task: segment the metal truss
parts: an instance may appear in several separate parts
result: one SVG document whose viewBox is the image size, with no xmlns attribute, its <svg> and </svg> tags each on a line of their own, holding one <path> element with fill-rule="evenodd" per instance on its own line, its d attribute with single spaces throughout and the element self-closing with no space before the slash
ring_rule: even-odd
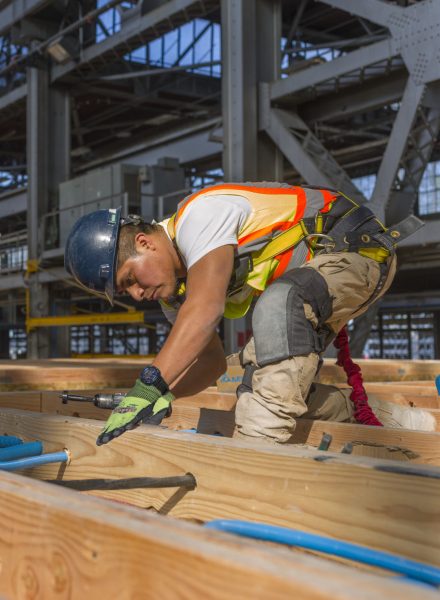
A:
<svg viewBox="0 0 440 600">
<path fill-rule="evenodd" d="M 405 8 L 383 0 L 322 0 L 331 7 L 346 12 L 358 19 L 370 35 L 372 43 L 357 48 L 353 40 L 327 42 L 341 49 L 341 55 L 328 62 L 311 66 L 271 83 L 260 86 L 260 128 L 267 133 L 302 177 L 308 182 L 338 187 L 361 202 L 365 199 L 352 183 L 350 177 L 335 159 L 338 152 L 326 148 L 323 133 L 332 129 L 320 126 L 314 129 L 308 124 L 318 118 L 313 108 L 307 109 L 307 104 L 329 98 L 334 108 L 321 101 L 321 119 L 341 117 L 361 111 L 366 105 L 374 106 L 374 93 L 367 99 L 361 99 L 355 88 L 367 82 L 381 86 L 382 100 L 387 97 L 390 105 L 387 113 L 396 115 L 380 166 L 373 197 L 373 206 L 382 218 L 403 218 L 413 211 L 421 178 L 432 153 L 439 129 L 440 122 L 436 91 L 430 90 L 435 106 L 426 107 L 426 92 L 440 77 L 440 4 L 431 0 L 424 0 Z M 345 110 L 347 98 L 338 102 L 338 96 L 345 89 L 354 99 L 353 106 Z M 373 139 L 364 146 L 382 144 L 383 134 Z M 292 26 L 296 31 L 302 25 L 296 14 Z M 353 128 L 347 135 L 362 134 L 362 128 Z M 407 80 L 402 92 L 404 66 L 407 71 Z M 285 49 L 291 43 L 293 37 L 289 34 Z M 302 117 L 303 106 L 308 123 Z M 301 3 L 298 10 L 304 10 L 305 3 Z M 351 51 L 345 53 L 345 49 L 351 45 Z M 374 42 L 378 37 L 385 38 Z"/>
<path fill-rule="evenodd" d="M 260 95 L 260 127 L 267 133 L 306 182 L 312 185 L 319 185 L 342 190 L 353 198 L 361 203 L 365 202 L 365 197 L 352 182 L 349 176 L 306 124 L 298 115 L 270 107 L 262 101 L 263 95 Z"/>
<path fill-rule="evenodd" d="M 123 56 L 139 47 L 196 18 L 203 18 L 218 6 L 217 0 L 169 0 L 169 1 L 139 18 L 135 18 L 127 21 L 120 31 L 98 44 L 94 44 L 83 51 L 80 60 L 72 60 L 63 65 L 55 65 L 52 70 L 51 77 L 52 83 L 73 72 L 83 77 L 100 70 L 111 62 L 122 59 Z"/>
</svg>

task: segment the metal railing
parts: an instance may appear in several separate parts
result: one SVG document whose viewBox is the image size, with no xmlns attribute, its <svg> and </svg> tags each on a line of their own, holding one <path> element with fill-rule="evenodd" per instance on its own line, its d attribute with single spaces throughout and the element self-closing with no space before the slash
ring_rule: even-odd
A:
<svg viewBox="0 0 440 600">
<path fill-rule="evenodd" d="M 28 256 L 27 237 L 27 233 L 26 229 L 21 231 L 0 236 L 0 275 L 9 274 L 13 272 L 25 271 Z"/>
</svg>

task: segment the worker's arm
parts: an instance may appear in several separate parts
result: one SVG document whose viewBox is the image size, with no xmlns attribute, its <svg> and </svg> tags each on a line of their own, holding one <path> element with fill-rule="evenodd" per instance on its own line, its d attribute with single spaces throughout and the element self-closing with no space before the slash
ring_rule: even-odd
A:
<svg viewBox="0 0 440 600">
<path fill-rule="evenodd" d="M 171 390 L 175 397 L 178 398 L 196 394 L 214 383 L 218 377 L 222 375 L 226 370 L 227 365 L 222 343 L 217 333 L 214 333 L 210 341 L 203 351 L 185 373 L 172 384 Z"/>
<path fill-rule="evenodd" d="M 185 391 L 185 385 L 196 385 L 197 373 L 202 378 L 201 372 L 203 363 L 206 359 L 204 355 L 205 350 L 214 352 L 209 360 L 210 364 L 208 376 L 201 379 L 199 389 L 203 389 L 206 381 L 211 382 L 211 376 L 224 371 L 225 362 L 223 352 L 221 354 L 216 339 L 216 328 L 223 315 L 227 289 L 233 268 L 234 250 L 233 245 L 226 245 L 210 252 L 189 269 L 187 277 L 187 295 L 185 301 L 179 310 L 175 323 L 166 342 L 152 365 L 160 370 L 161 378 L 154 377 L 151 384 L 143 378 L 136 380 L 135 384 L 118 406 L 113 411 L 97 440 L 97 445 L 105 444 L 142 422 L 158 424 L 168 412 L 174 396 L 166 387 L 175 383 L 178 394 L 180 384 Z M 185 384 L 185 372 L 195 366 L 195 370 Z M 218 363 L 218 372 L 211 360 Z M 183 374 L 182 383 L 176 382 Z M 201 358 L 200 366 L 196 361 Z"/>
<path fill-rule="evenodd" d="M 204 351 L 210 343 L 224 312 L 227 288 L 232 274 L 234 255 L 234 249 L 232 245 L 227 245 L 214 250 L 203 257 L 188 270 L 186 285 L 186 299 L 179 311 L 174 325 L 163 347 L 152 364 L 161 370 L 162 378 L 171 385 Z M 224 369 L 224 357 L 218 369 Z M 216 355 L 220 360 L 220 353 Z"/>
</svg>

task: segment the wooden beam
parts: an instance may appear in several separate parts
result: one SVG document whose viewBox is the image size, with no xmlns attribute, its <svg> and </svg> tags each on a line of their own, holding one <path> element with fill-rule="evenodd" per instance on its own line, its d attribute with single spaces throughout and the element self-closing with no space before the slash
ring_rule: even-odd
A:
<svg viewBox="0 0 440 600">
<path fill-rule="evenodd" d="M 79 389 L 89 387 L 103 388 L 114 387 L 131 387 L 142 366 L 150 362 L 152 358 L 119 359 L 90 359 L 86 361 L 78 359 L 56 359 L 36 361 L 0 361 L 0 390 Z M 420 380 L 433 381 L 440 372 L 440 361 L 420 361 L 378 360 L 357 360 L 361 366 L 365 381 L 399 381 Z M 334 363 L 334 359 L 326 359 L 320 373 L 320 382 L 325 383 L 346 383 L 344 371 Z M 238 380 L 229 383 L 229 391 L 235 389 L 242 374 L 242 368 L 236 365 L 230 365 L 229 370 Z"/>
<path fill-rule="evenodd" d="M 341 538 L 435 564 L 440 565 L 440 520 L 438 516 L 438 501 L 440 490 L 440 470 L 436 468 L 307 450 L 237 441 L 224 438 L 171 431 L 155 427 L 142 426 L 101 447 L 96 447 L 95 440 L 101 429 L 101 423 L 95 421 L 6 409 L 0 409 L 1 433 L 44 441 L 45 452 L 69 448 L 73 460 L 67 468 L 50 465 L 31 470 L 34 477 L 49 479 L 56 477 L 66 479 L 150 477 L 178 475 L 190 472 L 197 478 L 197 488 L 192 491 L 161 489 L 114 490 L 94 493 L 186 519 L 208 520 L 216 518 L 246 519 L 299 528 Z"/>
<path fill-rule="evenodd" d="M 95 387 L 99 389 L 120 386 L 130 388 L 139 373 L 141 365 L 152 361 L 148 359 L 141 361 L 104 361 L 96 359 L 87 361 L 54 359 L 55 360 L 29 361 L 0 361 L 0 391 L 44 390 L 53 389 L 57 390 L 68 389 L 83 389 L 87 387 Z"/>
<path fill-rule="evenodd" d="M 324 433 L 332 435 L 332 441 L 329 449 L 334 452 L 340 452 L 343 446 L 348 443 L 353 443 L 353 455 L 404 461 L 410 461 L 416 464 L 424 464 L 436 466 L 440 466 L 440 434 L 436 432 L 429 432 L 379 427 L 370 427 L 358 424 L 311 420 L 301 418 L 297 420 L 296 430 L 290 442 L 292 444 L 304 444 L 318 448 Z M 231 438 L 235 423 L 234 412 L 190 407 L 176 404 L 171 417 L 163 421 L 166 426 L 175 430 L 196 428 L 201 434 L 219 434 Z"/>
<path fill-rule="evenodd" d="M 356 359 L 355 361 L 361 368 L 364 380 L 367 382 L 383 382 L 387 381 L 398 382 L 411 381 L 416 380 L 433 382 L 435 378 L 440 372 L 440 361 L 436 360 L 401 360 L 379 359 Z M 324 368 L 320 370 L 320 381 L 323 383 L 332 383 L 337 381 L 346 382 L 346 377 L 343 369 L 335 364 L 334 359 L 326 359 Z"/>
<path fill-rule="evenodd" d="M 0 407 L 5 408 L 12 408 L 16 407 L 22 410 L 28 410 L 36 412 L 41 412 L 41 392 L 37 391 L 29 391 L 21 392 L 15 391 L 17 392 L 0 392 Z"/>
<path fill-rule="evenodd" d="M 332 597 L 344 600 L 374 600 L 378 598 L 420 600 L 420 587 L 372 574 L 292 550 L 234 537 L 187 523 L 171 520 L 130 507 L 119 505 L 8 473 L 0 473 L 0 554 L 2 558 L 2 575 L 0 579 L 0 595 L 10 598 L 143 598 L 147 599 L 184 597 L 220 600 L 227 598 L 322 600 Z M 425 599 L 436 598 L 435 591 L 423 590 Z"/>
<path fill-rule="evenodd" d="M 410 360 L 356 359 L 356 363 L 361 367 L 364 382 L 399 382 L 419 380 L 429 382 L 433 382 L 435 378 L 440 372 L 440 361 L 430 360 Z M 218 390 L 224 392 L 233 392 L 239 384 L 243 374 L 243 369 L 238 365 L 238 360 L 235 356 L 229 360 L 227 372 L 217 380 Z M 346 383 L 346 376 L 342 368 L 337 366 L 334 359 L 324 359 L 324 363 L 319 372 L 319 382 L 327 384 Z"/>
<path fill-rule="evenodd" d="M 378 458 L 393 459 L 440 466 L 440 437 L 437 433 L 414 431 L 402 429 L 366 427 L 358 424 L 341 424 L 333 422 L 297 419 L 297 428 L 290 443 L 297 444 L 305 444 L 318 447 L 324 432 L 331 434 L 333 439 L 331 449 L 339 452 L 343 445 L 349 442 L 354 442 L 353 454 Z M 234 415 L 235 395 L 214 393 L 210 391 L 187 398 L 183 398 L 174 402 L 172 416 L 163 422 L 164 426 L 176 430 L 196 428 L 200 433 L 212 434 L 217 433 L 231 438 L 234 426 Z M 8 393 L 0 393 L 0 407 L 45 412 L 88 419 L 106 420 L 111 411 L 97 408 L 93 404 L 77 402 L 62 403 L 57 392 L 41 392 L 41 408 L 38 402 L 40 392 Z M 437 430 L 440 431 L 440 410 L 430 410 L 437 422 Z M 98 390 L 85 390 L 84 395 L 93 395 Z M 229 410 L 220 409 L 225 406 Z"/>
</svg>

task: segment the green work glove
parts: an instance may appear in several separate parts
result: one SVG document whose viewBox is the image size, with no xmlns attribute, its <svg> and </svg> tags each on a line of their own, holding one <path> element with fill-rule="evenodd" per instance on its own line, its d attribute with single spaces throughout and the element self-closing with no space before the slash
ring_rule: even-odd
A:
<svg viewBox="0 0 440 600">
<path fill-rule="evenodd" d="M 128 430 L 131 430 L 142 422 L 149 424 L 159 425 L 163 418 L 169 414 L 171 410 L 171 403 L 174 399 L 174 395 L 169 391 L 163 395 L 161 391 L 154 385 L 147 385 L 137 378 L 134 386 L 127 394 L 116 408 L 112 412 L 96 442 L 98 446 L 108 443 L 114 438 L 119 436 Z"/>
</svg>

